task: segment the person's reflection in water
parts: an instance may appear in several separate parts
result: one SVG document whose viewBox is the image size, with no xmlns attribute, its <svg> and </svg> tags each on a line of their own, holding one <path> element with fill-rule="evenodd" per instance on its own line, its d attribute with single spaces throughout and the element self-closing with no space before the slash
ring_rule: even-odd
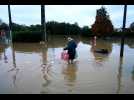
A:
<svg viewBox="0 0 134 100">
<path fill-rule="evenodd" d="M 67 66 L 63 68 L 63 72 L 65 81 L 67 82 L 66 85 L 69 86 L 70 90 L 69 88 L 69 92 L 72 92 L 73 89 L 72 88 L 74 87 L 76 80 L 77 74 L 76 76 L 77 72 L 76 74 L 77 70 L 77 63 L 76 65 L 77 62 L 72 63 L 74 64 L 67 64 Z"/>
<path fill-rule="evenodd" d="M 4 44 L 0 45 L 0 50 L 2 50 L 4 56 L 4 61 L 5 63 L 8 63 L 8 58 L 6 54 L 6 47 L 8 46 Z M 2 59 L 1 55 L 0 55 L 0 59 Z M 0 51 L 1 52 L 1 51 Z"/>
<path fill-rule="evenodd" d="M 6 54 L 6 50 L 4 48 L 4 59 L 5 63 L 8 63 L 8 59 Z"/>
<path fill-rule="evenodd" d="M 2 60 L 2 55 L 4 51 L 4 49 L 3 45 L 0 44 L 0 60 Z"/>
<path fill-rule="evenodd" d="M 134 67 L 133 65 L 132 75 L 132 79 L 134 82 Z"/>
<path fill-rule="evenodd" d="M 117 94 L 119 94 L 121 90 L 121 86 L 123 86 L 121 84 L 122 72 L 123 59 L 124 58 L 120 58 L 119 62 L 118 75 L 117 74 L 118 83 Z"/>
<path fill-rule="evenodd" d="M 0 62 L 2 59 L 1 53 L 0 52 Z"/>
<path fill-rule="evenodd" d="M 112 44 L 107 41 L 101 40 L 97 40 L 97 42 L 95 36 L 91 41 L 91 51 L 93 54 L 95 58 L 96 63 L 100 65 L 102 65 L 102 62 L 108 59 L 109 54 L 112 52 Z M 102 50 L 100 49 L 104 49 L 108 50 L 108 53 L 99 53 L 95 51 L 97 50 Z"/>
</svg>

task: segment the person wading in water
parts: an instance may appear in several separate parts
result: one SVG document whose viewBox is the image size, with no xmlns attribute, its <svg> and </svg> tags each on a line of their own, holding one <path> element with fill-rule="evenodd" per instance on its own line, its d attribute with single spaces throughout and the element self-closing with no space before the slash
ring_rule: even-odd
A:
<svg viewBox="0 0 134 100">
<path fill-rule="evenodd" d="M 69 58 L 68 63 L 73 63 L 73 61 L 75 58 L 77 45 L 75 41 L 73 41 L 75 40 L 70 37 L 68 37 L 68 42 L 66 47 L 64 48 L 63 49 L 63 50 L 67 50 L 68 52 Z"/>
</svg>

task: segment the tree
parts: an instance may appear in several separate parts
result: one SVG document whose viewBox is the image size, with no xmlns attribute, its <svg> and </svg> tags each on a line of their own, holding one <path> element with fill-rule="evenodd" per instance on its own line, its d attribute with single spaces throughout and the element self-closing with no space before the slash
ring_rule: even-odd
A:
<svg viewBox="0 0 134 100">
<path fill-rule="evenodd" d="M 92 26 L 92 31 L 94 34 L 95 35 L 100 36 L 105 35 L 109 33 L 113 32 L 113 27 L 112 22 L 111 22 L 108 14 L 105 8 L 103 7 L 101 7 L 101 8 L 97 10 L 96 18 L 95 22 Z"/>
<path fill-rule="evenodd" d="M 15 23 L 12 23 L 12 29 L 13 33 L 15 31 L 19 32 L 22 31 L 27 31 L 28 30 L 28 26 L 24 25 L 20 25 Z"/>
<path fill-rule="evenodd" d="M 0 26 L 2 24 L 2 20 L 0 18 Z"/>
<path fill-rule="evenodd" d="M 91 29 L 87 26 L 84 26 L 81 30 L 81 34 L 84 36 L 88 36 L 92 35 Z"/>
<path fill-rule="evenodd" d="M 130 24 L 130 30 L 133 31 L 134 31 L 134 22 Z"/>
<path fill-rule="evenodd" d="M 6 36 L 9 37 L 9 28 L 8 24 L 4 23 L 0 18 L 0 31 L 3 30 L 6 32 Z"/>
<path fill-rule="evenodd" d="M 0 25 L 0 29 L 4 29 L 6 31 L 10 30 L 9 29 L 8 25 L 5 23 L 1 23 Z"/>
</svg>

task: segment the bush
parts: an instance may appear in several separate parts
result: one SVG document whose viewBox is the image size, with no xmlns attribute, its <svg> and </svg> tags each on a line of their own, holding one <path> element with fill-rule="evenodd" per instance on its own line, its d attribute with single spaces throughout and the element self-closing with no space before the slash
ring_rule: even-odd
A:
<svg viewBox="0 0 134 100">
<path fill-rule="evenodd" d="M 91 30 L 88 26 L 84 26 L 81 30 L 81 35 L 84 36 L 93 36 L 93 34 Z"/>
<path fill-rule="evenodd" d="M 12 33 L 13 41 L 16 42 L 38 42 L 42 40 L 42 32 L 36 32 L 26 31 L 23 31 L 19 32 L 14 32 Z"/>
<path fill-rule="evenodd" d="M 125 35 L 127 37 L 134 37 L 134 32 L 114 32 L 109 34 L 111 35 L 109 36 L 114 37 L 122 37 L 120 36 Z"/>
</svg>

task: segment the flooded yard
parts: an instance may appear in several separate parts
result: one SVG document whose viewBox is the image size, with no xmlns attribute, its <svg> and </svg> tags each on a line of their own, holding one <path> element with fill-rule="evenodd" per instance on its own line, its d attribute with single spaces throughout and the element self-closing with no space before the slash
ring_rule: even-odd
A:
<svg viewBox="0 0 134 100">
<path fill-rule="evenodd" d="M 65 61 L 61 60 L 60 56 L 64 46 L 65 46 L 67 41 L 62 37 L 54 37 L 49 40 L 48 44 L 43 45 L 39 43 L 14 43 L 13 47 L 0 44 L 0 94 L 9 93 L 15 93 L 19 94 L 28 93 L 32 94 L 36 93 L 53 94 L 66 94 L 81 93 L 79 94 L 90 93 L 108 93 L 112 94 L 117 93 L 134 93 L 134 39 L 126 39 L 125 43 L 124 54 L 124 58 L 120 59 L 120 39 L 107 40 L 103 40 L 99 39 L 96 42 L 96 46 L 93 48 L 90 38 L 76 38 L 78 45 L 77 49 L 78 57 L 73 64 L 67 64 Z M 105 48 L 109 50 L 109 54 L 101 54 L 93 52 L 94 48 Z"/>
</svg>

